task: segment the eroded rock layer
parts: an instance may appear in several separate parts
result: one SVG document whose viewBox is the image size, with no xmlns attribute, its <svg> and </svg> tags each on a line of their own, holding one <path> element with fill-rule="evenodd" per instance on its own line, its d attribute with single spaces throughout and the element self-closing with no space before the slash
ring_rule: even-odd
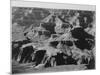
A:
<svg viewBox="0 0 100 75">
<path fill-rule="evenodd" d="M 59 9 L 52 9 L 34 8 L 17 7 L 13 7 L 12 10 L 12 59 L 20 63 L 26 63 L 35 62 L 36 65 L 41 64 L 45 64 L 46 67 L 58 65 L 78 64 L 82 64 L 93 65 L 95 64 L 95 13 L 94 11 L 89 11 L 75 10 L 71 10 L 65 9 L 67 10 Z M 94 63 L 90 63 L 93 61 Z M 55 61 L 57 62 L 54 62 Z"/>
</svg>

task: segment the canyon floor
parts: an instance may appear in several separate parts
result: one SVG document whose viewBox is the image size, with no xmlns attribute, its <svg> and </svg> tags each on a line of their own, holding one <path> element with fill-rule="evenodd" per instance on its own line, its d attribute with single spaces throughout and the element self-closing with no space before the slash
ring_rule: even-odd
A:
<svg viewBox="0 0 100 75">
<path fill-rule="evenodd" d="M 51 67 L 46 68 L 42 67 L 38 69 L 34 68 L 32 65 L 32 63 L 22 64 L 14 63 L 12 67 L 12 72 L 13 74 L 26 73 L 37 73 L 50 72 L 55 72 L 68 71 L 72 71 L 85 70 L 86 68 L 86 66 L 84 64 L 80 65 L 63 65 L 59 66 Z"/>
</svg>

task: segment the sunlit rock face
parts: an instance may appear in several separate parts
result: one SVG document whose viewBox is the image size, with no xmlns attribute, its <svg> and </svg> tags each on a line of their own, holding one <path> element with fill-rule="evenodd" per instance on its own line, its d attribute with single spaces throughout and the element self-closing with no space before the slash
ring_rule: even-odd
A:
<svg viewBox="0 0 100 75">
<path fill-rule="evenodd" d="M 95 64 L 90 62 L 95 62 L 95 58 L 94 60 L 95 54 L 94 55 L 95 49 L 95 12 L 93 11 L 84 11 L 74 10 L 52 9 L 34 8 L 33 8 L 14 7 L 13 6 L 12 13 L 12 42 L 14 42 L 12 48 L 12 59 L 19 62 L 20 63 L 26 63 L 35 62 L 37 67 L 37 65 L 42 63 L 40 62 L 44 59 L 43 63 L 46 59 L 46 58 L 50 57 L 50 59 L 49 59 L 45 66 L 51 67 L 47 65 L 47 64 L 51 65 L 52 60 L 51 58 L 54 57 L 53 59 L 55 59 L 56 63 L 56 65 L 67 65 L 72 64 L 77 65 L 84 64 L 88 64 L 88 67 L 91 68 L 90 65 L 93 64 L 93 65 Z M 47 56 L 45 59 L 44 56 L 47 55 Z M 21 47 L 25 46 L 27 46 L 24 48 Z M 34 50 L 40 50 L 38 51 L 34 52 L 36 51 Z M 25 45 L 30 45 L 28 46 Z"/>
</svg>

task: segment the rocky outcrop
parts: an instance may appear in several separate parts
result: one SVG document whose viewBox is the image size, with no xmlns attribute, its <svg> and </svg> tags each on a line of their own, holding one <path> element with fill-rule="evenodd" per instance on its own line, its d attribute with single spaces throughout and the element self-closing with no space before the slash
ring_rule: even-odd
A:
<svg viewBox="0 0 100 75">
<path fill-rule="evenodd" d="M 21 8 L 14 8 L 13 12 L 13 16 L 12 31 L 13 38 L 18 38 L 13 41 L 19 40 L 19 35 L 15 36 L 15 35 L 19 33 L 20 34 L 20 38 L 22 38 L 22 42 L 24 40 L 30 41 L 31 42 L 27 43 L 31 45 L 22 49 L 24 50 L 21 55 L 20 63 L 28 61 L 35 62 L 40 65 L 41 61 L 45 59 L 48 61 L 45 63 L 49 63 L 47 62 L 53 59 L 50 58 L 54 57 L 57 62 L 58 65 L 60 65 L 60 63 L 65 64 L 82 64 L 84 59 L 86 61 L 89 63 L 83 63 L 85 64 L 89 64 L 90 61 L 94 60 L 94 53 L 93 55 L 95 44 L 95 31 L 90 31 L 94 29 L 94 17 L 95 13 L 91 11 L 83 11 L 65 10 L 67 11 L 62 10 L 56 11 L 56 9 L 51 9 L 53 10 L 47 9 L 31 9 L 25 8 L 27 9 Z M 14 55 L 14 51 L 16 56 L 12 55 L 14 56 L 12 57 L 17 57 L 20 52 L 20 47 L 24 46 L 22 45 L 28 45 L 25 43 L 24 43 L 20 46 L 18 46 L 18 52 L 16 53 L 17 49 L 13 49 L 13 53 Z M 35 60 L 31 60 L 33 56 L 29 56 L 33 53 L 34 56 L 36 53 Z M 40 60 L 38 55 L 42 53 L 43 54 L 41 58 Z M 61 62 L 58 61 L 58 59 L 60 56 Z M 29 48 L 32 47 L 33 47 L 33 49 Z M 44 56 L 47 55 L 47 58 Z M 18 58 L 14 59 L 16 60 Z M 39 61 L 40 63 L 37 63 Z M 35 54 L 34 52 L 35 50 Z M 45 50 L 45 54 L 44 52 Z M 22 36 L 24 37 L 21 37 Z M 31 51 L 28 51 L 29 50 Z M 75 63 L 72 63 L 73 62 Z"/>
</svg>

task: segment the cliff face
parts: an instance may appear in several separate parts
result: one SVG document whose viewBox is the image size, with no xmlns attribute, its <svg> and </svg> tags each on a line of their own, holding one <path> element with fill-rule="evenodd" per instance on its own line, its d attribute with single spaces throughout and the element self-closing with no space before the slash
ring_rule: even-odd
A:
<svg viewBox="0 0 100 75">
<path fill-rule="evenodd" d="M 47 51 L 50 53 L 51 50 L 50 49 L 54 50 L 55 54 L 57 52 L 56 49 L 60 50 L 63 53 L 69 57 L 73 58 L 75 60 L 81 60 L 77 62 L 79 64 L 84 63 L 82 59 L 87 59 L 88 61 L 89 62 L 92 58 L 94 54 L 95 42 L 95 12 L 93 11 L 88 11 L 70 10 L 56 9 L 52 9 L 34 8 L 29 8 L 13 7 L 12 10 L 12 37 L 13 41 L 19 41 L 28 40 L 32 43 L 37 43 L 38 47 L 42 45 L 44 48 L 42 49 L 48 49 Z M 52 51 L 51 53 L 53 53 Z"/>
</svg>

